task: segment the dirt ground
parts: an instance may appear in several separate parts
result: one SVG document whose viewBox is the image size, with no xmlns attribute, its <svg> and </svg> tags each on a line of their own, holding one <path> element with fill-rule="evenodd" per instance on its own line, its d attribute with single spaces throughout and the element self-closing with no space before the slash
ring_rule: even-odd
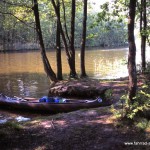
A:
<svg viewBox="0 0 150 150">
<path fill-rule="evenodd" d="M 0 110 L 0 119 L 10 118 L 10 121 L 5 124 L 0 124 L 0 149 L 5 150 L 68 150 L 113 150 L 117 150 L 128 149 L 126 150 L 134 149 L 139 150 L 143 149 L 147 150 L 150 149 L 150 129 L 146 129 L 144 132 L 140 130 L 134 126 L 127 124 L 122 124 L 116 121 L 113 116 L 110 110 L 111 106 L 107 107 L 101 107 L 94 109 L 88 109 L 80 110 L 68 113 L 64 113 L 52 115 L 37 114 L 23 113 L 16 112 L 3 110 Z M 120 80 L 104 82 L 100 82 L 101 85 L 106 86 L 112 86 L 114 95 L 113 93 L 114 104 L 116 105 L 121 95 L 125 93 L 127 89 L 127 79 L 123 79 L 125 80 Z M 17 123 L 14 119 L 19 116 L 28 117 L 32 119 L 30 121 Z M 140 80 L 139 83 L 140 86 Z"/>
</svg>

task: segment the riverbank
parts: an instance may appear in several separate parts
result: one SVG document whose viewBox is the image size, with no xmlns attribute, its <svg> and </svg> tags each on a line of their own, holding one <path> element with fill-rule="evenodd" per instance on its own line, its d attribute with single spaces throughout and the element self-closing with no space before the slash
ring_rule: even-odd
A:
<svg viewBox="0 0 150 150">
<path fill-rule="evenodd" d="M 75 150 L 82 150 L 84 149 L 89 150 L 93 149 L 94 150 L 100 150 L 104 149 L 108 150 L 113 149 L 136 149 L 140 149 L 144 148 L 145 149 L 150 147 L 148 146 L 144 146 L 126 145 L 127 142 L 148 142 L 148 133 L 143 133 L 137 128 L 126 125 L 117 124 L 113 119 L 111 114 L 109 108 L 99 108 L 97 109 L 81 110 L 65 114 L 59 114 L 51 116 L 41 117 L 37 117 L 25 123 L 8 123 L 4 125 L 0 125 L 1 126 L 0 133 L 1 140 L 0 141 L 0 145 L 2 149 L 17 149 L 21 150 L 25 149 L 32 150 L 70 150 L 68 149 Z"/>
<path fill-rule="evenodd" d="M 140 129 L 133 124 L 132 125 L 127 122 L 122 123 L 117 121 L 114 117 L 111 111 L 111 107 L 102 107 L 94 109 L 85 109 L 72 112 L 68 113 L 64 113 L 52 115 L 28 114 L 30 113 L 22 114 L 23 113 L 18 114 L 14 112 L 1 111 L 0 114 L 5 116 L 14 118 L 10 122 L 0 125 L 0 147 L 3 149 L 17 149 L 21 150 L 25 149 L 32 150 L 66 150 L 84 150 L 82 149 L 91 150 L 99 150 L 104 149 L 108 150 L 113 149 L 149 149 L 149 145 L 144 145 L 144 143 L 139 145 L 135 142 L 148 142 L 148 138 L 150 138 L 150 130 L 147 126 L 144 131 Z M 111 86 L 113 89 L 113 98 L 116 105 L 121 95 L 125 93 L 125 89 L 127 89 L 128 82 L 127 78 L 123 78 L 123 79 L 107 81 L 99 81 L 101 85 L 107 86 Z M 30 117 L 31 120 L 26 122 L 16 122 L 15 119 L 16 117 L 21 116 L 26 117 Z M 141 78 L 139 81 L 139 86 L 141 83 Z"/>
</svg>

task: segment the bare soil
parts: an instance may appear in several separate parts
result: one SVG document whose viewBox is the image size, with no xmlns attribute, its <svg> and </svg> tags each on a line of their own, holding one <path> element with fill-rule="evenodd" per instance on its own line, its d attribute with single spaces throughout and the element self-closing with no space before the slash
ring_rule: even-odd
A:
<svg viewBox="0 0 150 150">
<path fill-rule="evenodd" d="M 0 124 L 0 149 L 5 150 L 53 150 L 104 150 L 117 150 L 128 149 L 126 150 L 134 149 L 138 150 L 145 149 L 150 149 L 150 142 L 148 146 L 150 135 L 150 129 L 146 129 L 145 131 L 142 131 L 128 123 L 122 124 L 115 120 L 110 110 L 112 107 L 102 107 L 94 109 L 88 109 L 80 110 L 68 113 L 64 113 L 52 115 L 36 114 L 24 113 L 16 112 L 12 111 L 0 110 L 0 119 L 10 118 L 10 121 L 5 124 Z M 128 82 L 127 78 L 118 80 L 101 82 L 99 83 L 103 86 L 111 86 L 114 92 L 113 93 L 114 104 L 116 105 L 119 100 L 120 96 L 126 92 Z M 20 115 L 24 117 L 30 117 L 31 121 L 17 123 L 15 120 L 16 117 Z M 139 79 L 139 87 L 142 83 Z M 145 142 L 146 146 L 144 143 L 135 143 L 138 142 Z M 129 145 L 125 144 L 130 141 Z"/>
</svg>

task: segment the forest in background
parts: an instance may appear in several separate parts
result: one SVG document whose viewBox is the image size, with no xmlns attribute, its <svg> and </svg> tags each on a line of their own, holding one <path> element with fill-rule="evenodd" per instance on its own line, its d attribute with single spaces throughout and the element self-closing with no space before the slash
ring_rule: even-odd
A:
<svg viewBox="0 0 150 150">
<path fill-rule="evenodd" d="M 1 0 L 0 3 L 0 51 L 13 50 L 39 49 L 38 38 L 36 33 L 34 17 L 32 6 L 33 6 L 32 1 L 10 0 L 4 1 L 6 0 Z M 94 11 L 90 2 L 88 3 L 87 18 L 87 24 L 86 47 L 105 47 L 112 48 L 122 46 L 127 46 L 127 22 L 114 14 L 117 13 L 110 7 L 108 3 L 101 5 L 98 12 Z M 47 49 L 56 48 L 56 41 L 57 19 L 52 4 L 47 0 L 38 0 L 39 6 L 40 19 L 43 36 L 45 47 Z M 83 4 L 81 0 L 77 0 L 76 3 L 75 28 L 75 35 L 74 44 L 76 48 L 80 47 L 82 37 L 81 32 L 82 34 L 82 6 Z M 71 2 L 68 0 L 60 1 L 60 14 L 61 20 L 63 27 L 63 29 L 68 30 L 67 32 L 71 30 L 70 26 L 71 10 Z M 111 12 L 108 14 L 109 10 Z"/>
</svg>

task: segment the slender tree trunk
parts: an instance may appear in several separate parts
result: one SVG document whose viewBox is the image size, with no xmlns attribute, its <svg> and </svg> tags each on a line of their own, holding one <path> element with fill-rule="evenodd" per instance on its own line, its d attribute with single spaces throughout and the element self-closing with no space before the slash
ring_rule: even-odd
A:
<svg viewBox="0 0 150 150">
<path fill-rule="evenodd" d="M 63 13 L 64 25 L 65 34 L 67 38 L 67 39 L 70 43 L 70 37 L 69 39 L 68 31 L 66 23 L 66 12 L 64 0 L 62 0 Z"/>
<path fill-rule="evenodd" d="M 64 31 L 63 30 L 61 22 L 59 16 L 57 9 L 56 4 L 54 0 L 51 0 L 52 4 L 54 8 L 54 9 L 57 19 L 59 26 L 60 31 L 62 38 L 65 48 L 66 55 L 68 60 L 68 63 L 70 68 L 70 72 L 73 73 L 74 73 L 74 68 L 72 67 L 72 63 L 71 52 L 69 50 L 67 42 Z"/>
<path fill-rule="evenodd" d="M 59 13 L 57 12 L 57 8 L 54 0 L 51 0 L 52 4 L 54 8 L 54 9 L 57 19 L 59 26 L 60 31 L 62 38 L 64 44 L 67 57 L 69 65 L 70 63 L 69 64 L 70 59 L 69 61 L 70 57 L 68 47 L 67 40 L 66 40 L 64 32 L 62 26 L 59 16 Z"/>
<path fill-rule="evenodd" d="M 70 51 L 71 63 L 72 67 L 70 68 L 72 68 L 70 73 L 70 77 L 76 78 L 75 77 L 77 76 L 75 66 L 75 52 L 74 43 L 74 39 L 75 25 L 75 13 L 76 5 L 75 0 L 72 0 L 72 6 L 71 21 L 71 28 L 70 43 Z"/>
<path fill-rule="evenodd" d="M 86 28 L 87 14 L 87 0 L 82 1 L 84 2 L 83 13 L 83 27 L 82 34 L 81 49 L 81 77 L 86 77 L 87 75 L 86 76 L 85 65 L 85 51 L 86 37 Z"/>
<path fill-rule="evenodd" d="M 142 36 L 143 22 L 143 0 L 141 0 L 141 3 L 139 8 L 140 10 L 140 28 L 141 40 L 141 44 L 142 42 Z M 142 52 L 142 43 L 141 45 L 141 54 Z M 142 53 L 141 55 L 141 61 L 142 59 Z"/>
<path fill-rule="evenodd" d="M 60 81 L 61 80 L 63 79 L 62 74 L 62 66 L 61 51 L 61 45 L 60 34 L 59 23 L 57 20 L 56 38 L 56 52 L 57 66 L 57 77 Z M 57 9 L 59 17 L 60 19 L 60 4 L 59 0 L 57 0 Z"/>
<path fill-rule="evenodd" d="M 128 65 L 129 81 L 129 99 L 131 103 L 133 102 L 133 98 L 136 96 L 137 82 L 136 64 L 136 49 L 134 35 L 134 25 L 136 5 L 136 0 L 130 0 L 129 5 L 129 10 L 128 31 L 128 38 L 129 48 L 128 61 Z"/>
<path fill-rule="evenodd" d="M 55 74 L 51 67 L 47 57 L 46 54 L 45 48 L 44 44 L 43 39 L 41 28 L 39 14 L 38 6 L 38 2 L 37 0 L 33 0 L 33 5 L 34 3 L 33 7 L 34 15 L 35 16 L 36 30 L 39 40 L 40 47 L 41 51 L 42 59 L 44 66 L 45 71 L 50 79 L 55 82 L 57 81 L 56 75 Z"/>
<path fill-rule="evenodd" d="M 3 50 L 5 53 L 6 47 L 6 30 L 4 28 L 5 21 L 6 19 L 5 15 L 2 15 L 1 19 L 3 24 L 3 33 L 2 31 L 3 35 L 3 40 L 2 38 L 3 44 Z M 5 7 L 7 7 L 5 2 L 4 6 L 4 10 L 6 13 L 7 8 Z"/>
<path fill-rule="evenodd" d="M 147 25 L 146 12 L 146 0 L 141 0 L 141 5 L 140 20 L 140 25 L 141 39 L 141 53 L 142 67 L 142 72 L 144 72 L 146 68 L 146 36 L 144 32 L 143 34 L 143 30 L 145 33 Z"/>
</svg>

